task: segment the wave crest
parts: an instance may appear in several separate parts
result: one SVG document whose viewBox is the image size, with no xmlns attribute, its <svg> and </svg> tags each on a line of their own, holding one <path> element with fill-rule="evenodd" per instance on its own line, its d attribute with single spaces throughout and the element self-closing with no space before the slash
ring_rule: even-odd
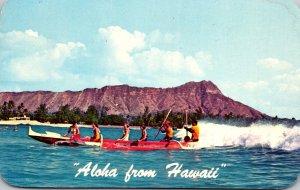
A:
<svg viewBox="0 0 300 190">
<path fill-rule="evenodd" d="M 198 145 L 199 148 L 221 147 L 228 146 L 242 146 L 250 148 L 251 147 L 264 147 L 274 149 L 280 149 L 289 151 L 296 150 L 300 150 L 300 126 L 289 127 L 283 124 L 274 125 L 266 123 L 254 123 L 247 127 L 240 127 L 223 124 L 217 124 L 209 122 L 202 121 L 199 122 L 200 130 L 200 139 Z M 180 129 L 175 135 L 176 138 L 180 138 L 182 140 L 186 136 L 186 132 L 184 129 Z"/>
</svg>

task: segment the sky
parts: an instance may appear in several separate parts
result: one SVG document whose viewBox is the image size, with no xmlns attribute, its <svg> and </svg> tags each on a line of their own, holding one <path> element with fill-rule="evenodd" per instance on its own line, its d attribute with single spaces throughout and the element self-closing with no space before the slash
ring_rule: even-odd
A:
<svg viewBox="0 0 300 190">
<path fill-rule="evenodd" d="M 25 1 L 7 0 L 1 10 L 0 23 L 0 92 L 10 91 L 14 92 L 44 90 L 51 91 L 82 90 L 86 88 L 100 88 L 107 85 L 127 84 L 132 86 L 145 87 L 173 87 L 192 81 L 210 80 L 218 86 L 224 95 L 241 102 L 269 115 L 274 116 L 300 119 L 300 10 L 295 3 L 300 4 L 298 0 L 247 0 L 243 1 L 233 0 L 210 0 L 206 1 L 194 0 L 128 0 L 124 1 L 114 0 L 29 0 Z"/>
</svg>

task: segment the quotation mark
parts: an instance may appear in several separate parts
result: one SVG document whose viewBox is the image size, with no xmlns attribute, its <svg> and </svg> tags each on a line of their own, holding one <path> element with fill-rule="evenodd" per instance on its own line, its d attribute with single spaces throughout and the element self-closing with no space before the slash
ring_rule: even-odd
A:
<svg viewBox="0 0 300 190">
<path fill-rule="evenodd" d="M 76 167 L 79 166 L 79 163 L 74 163 L 75 168 Z"/>
<path fill-rule="evenodd" d="M 226 167 L 228 165 L 224 163 L 223 164 L 222 162 L 221 167 Z"/>
</svg>

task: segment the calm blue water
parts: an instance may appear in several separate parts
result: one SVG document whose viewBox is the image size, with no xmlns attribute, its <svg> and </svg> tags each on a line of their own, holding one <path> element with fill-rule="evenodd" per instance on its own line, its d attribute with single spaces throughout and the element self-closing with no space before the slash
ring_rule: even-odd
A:
<svg viewBox="0 0 300 190">
<path fill-rule="evenodd" d="M 18 131 L 14 132 L 11 127 L 5 131 L 4 126 L 0 126 L 0 172 L 3 178 L 11 185 L 23 187 L 94 187 L 98 188 L 105 187 L 166 187 L 170 188 L 174 187 L 178 188 L 182 187 L 189 188 L 282 188 L 287 187 L 293 184 L 300 172 L 300 150 L 290 151 L 266 148 L 229 147 L 205 148 L 198 150 L 162 151 L 107 151 L 100 148 L 82 147 L 60 147 L 43 144 L 32 139 L 27 136 L 28 130 L 28 126 L 20 126 Z M 189 179 L 178 177 L 168 177 L 166 165 L 175 162 L 183 164 L 183 169 L 200 170 L 215 168 L 219 168 L 219 176 L 215 179 Z M 99 164 L 98 168 L 102 168 L 108 163 L 110 163 L 110 169 L 117 168 L 118 172 L 118 176 L 114 178 L 92 177 L 90 175 L 85 177 L 81 174 L 75 179 L 76 171 L 88 163 Z M 132 163 L 135 169 L 156 170 L 157 174 L 154 178 L 131 178 L 129 182 L 125 183 L 124 180 L 125 174 Z M 114 139 L 122 136 L 122 129 L 114 129 L 102 128 L 103 137 Z M 63 128 L 43 127 L 33 126 L 34 131 L 43 132 L 47 130 L 64 134 L 67 129 Z M 140 137 L 140 130 L 131 130 L 131 139 L 136 139 Z M 91 135 L 91 129 L 81 128 L 82 136 Z M 148 129 L 148 135 L 153 137 L 157 130 Z M 74 166 L 74 163 L 79 163 L 79 166 Z M 227 167 L 220 167 L 224 163 Z M 162 134 L 159 138 L 163 138 Z"/>
</svg>

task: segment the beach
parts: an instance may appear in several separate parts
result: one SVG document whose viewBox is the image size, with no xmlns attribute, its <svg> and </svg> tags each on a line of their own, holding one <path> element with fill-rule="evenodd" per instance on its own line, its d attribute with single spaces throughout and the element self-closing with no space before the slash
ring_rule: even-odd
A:
<svg viewBox="0 0 300 190">
<path fill-rule="evenodd" d="M 56 123 L 44 122 L 44 123 L 34 120 L 0 120 L 0 125 L 7 125 L 11 126 L 18 125 L 28 125 L 37 126 L 58 127 L 67 128 L 71 126 L 73 124 L 67 123 Z M 101 125 L 101 128 L 123 128 L 123 126 L 107 125 Z M 92 128 L 92 126 L 90 125 L 82 124 L 78 124 L 79 127 L 88 128 Z M 141 127 L 137 126 L 130 126 L 130 128 L 134 129 L 138 129 Z"/>
</svg>

